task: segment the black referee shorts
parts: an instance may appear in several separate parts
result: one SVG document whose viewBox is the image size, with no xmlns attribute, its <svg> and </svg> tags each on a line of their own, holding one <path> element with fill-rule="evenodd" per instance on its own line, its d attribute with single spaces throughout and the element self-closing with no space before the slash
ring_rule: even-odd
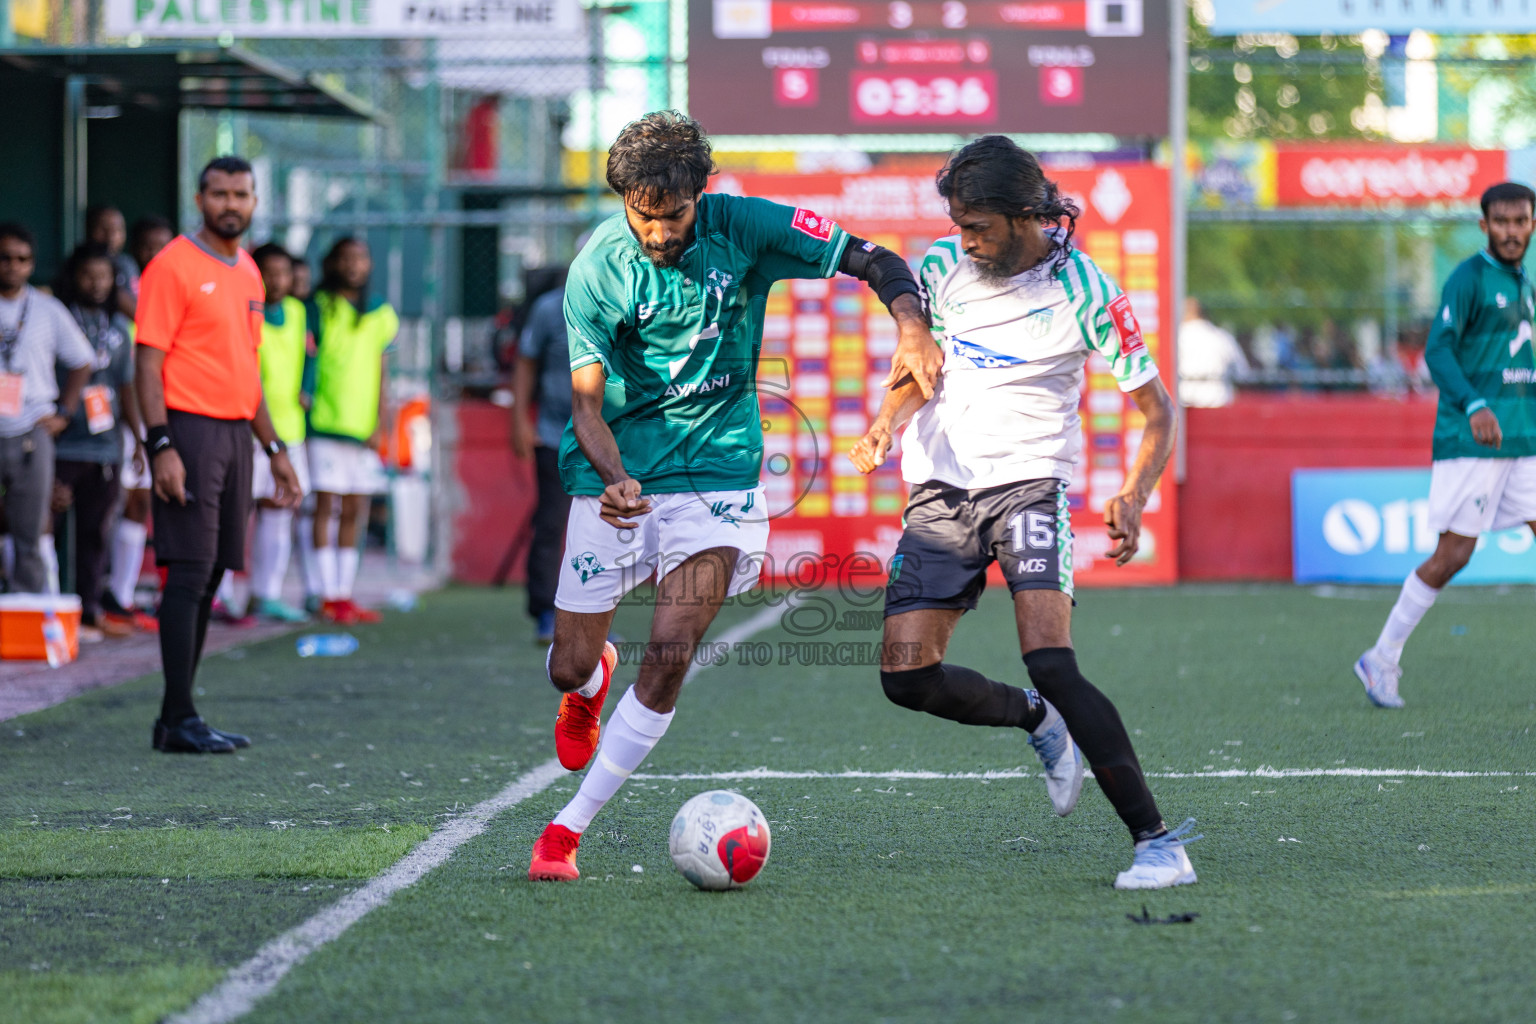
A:
<svg viewBox="0 0 1536 1024">
<path fill-rule="evenodd" d="M 252 433 L 250 420 L 224 420 L 172 409 L 166 414 L 170 437 L 186 469 L 186 505 L 163 501 L 156 494 L 152 504 L 156 561 L 161 566 L 174 562 L 200 562 L 233 570 L 244 569 L 246 530 L 252 504 Z"/>
<path fill-rule="evenodd" d="M 933 480 L 913 487 L 904 516 L 904 529 L 892 562 L 884 606 L 885 617 L 926 608 L 973 610 L 985 586 L 987 570 L 994 561 L 999 563 L 1012 594 L 1025 590 L 1056 590 L 1073 595 L 1072 534 L 1064 481 L 1040 478 L 972 492 Z"/>
</svg>

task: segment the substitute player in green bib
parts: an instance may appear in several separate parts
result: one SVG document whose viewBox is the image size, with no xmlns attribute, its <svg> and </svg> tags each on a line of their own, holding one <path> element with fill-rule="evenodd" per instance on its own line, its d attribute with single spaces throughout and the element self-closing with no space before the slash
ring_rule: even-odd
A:
<svg viewBox="0 0 1536 1024">
<path fill-rule="evenodd" d="M 929 393 L 942 357 L 931 339 L 912 272 L 898 255 L 848 234 L 823 216 L 763 200 L 703 193 L 714 167 L 710 144 L 697 123 L 671 111 L 654 113 L 626 127 L 610 149 L 606 181 L 624 201 L 624 211 L 600 225 L 571 267 L 565 300 L 573 385 L 573 413 L 560 450 L 561 475 L 572 500 L 548 672 L 563 697 L 556 725 L 556 750 L 564 767 L 577 771 L 592 762 L 599 736 L 599 719 L 618 655 L 606 639 L 615 608 L 624 594 L 654 574 L 658 587 L 650 641 L 636 684 L 626 692 L 607 723 L 601 751 L 574 797 L 535 843 L 529 874 L 535 881 L 577 878 L 575 855 L 583 830 L 664 735 L 694 649 L 726 598 L 755 586 L 765 555 L 769 520 L 760 483 L 763 442 L 756 378 L 767 292 L 777 280 L 850 274 L 867 282 L 896 318 L 901 338 L 890 376 L 912 374 Z"/>
<path fill-rule="evenodd" d="M 307 446 L 316 501 L 313 535 L 315 555 L 323 590 L 321 612 L 324 619 L 341 624 L 379 621 L 379 614 L 355 604 L 352 594 L 360 562 L 359 533 L 371 496 L 385 489 L 386 479 L 378 452 L 382 442 L 386 354 L 398 331 L 400 321 L 392 306 L 367 291 L 373 263 L 365 241 L 347 236 L 334 244 L 322 262 L 322 282 L 307 307 L 309 325 L 314 337 L 313 385 Z"/>
<path fill-rule="evenodd" d="M 1356 661 L 1355 672 L 1374 705 L 1400 709 L 1401 654 L 1408 639 L 1443 587 L 1469 562 L 1480 534 L 1527 524 L 1536 532 L 1536 363 L 1532 349 L 1533 325 L 1536 321 L 1536 291 L 1522 264 L 1533 232 L 1536 192 L 1518 183 L 1501 183 L 1482 194 L 1480 227 L 1488 237 L 1487 248 L 1459 264 L 1445 285 L 1440 309 L 1427 341 L 1425 359 L 1439 392 L 1428 510 L 1428 525 L 1440 537 L 1434 554 L 1408 576 L 1376 644 Z"/>
<path fill-rule="evenodd" d="M 274 430 L 288 447 L 290 458 L 305 494 L 310 492 L 303 385 L 308 353 L 307 315 L 303 303 L 291 295 L 293 258 L 283 247 L 271 242 L 253 251 L 266 291 L 261 347 L 258 351 L 260 374 Z M 253 460 L 253 495 L 257 503 L 250 575 L 253 614 L 275 621 L 306 622 L 307 614 L 281 601 L 281 590 L 291 556 L 294 509 L 279 506 L 273 501 L 274 485 L 268 458 L 259 450 Z"/>
</svg>

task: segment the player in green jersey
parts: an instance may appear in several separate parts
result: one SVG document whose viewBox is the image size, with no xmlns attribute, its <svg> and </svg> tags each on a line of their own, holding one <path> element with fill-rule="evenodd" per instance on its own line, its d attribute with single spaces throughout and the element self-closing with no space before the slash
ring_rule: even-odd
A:
<svg viewBox="0 0 1536 1024">
<path fill-rule="evenodd" d="M 1531 347 L 1536 320 L 1536 291 L 1522 264 L 1533 233 L 1536 193 L 1523 184 L 1501 183 L 1482 194 L 1480 227 L 1488 237 L 1488 247 L 1457 266 L 1445 285 L 1440 309 L 1426 345 L 1425 359 L 1439 392 L 1428 510 L 1429 527 L 1440 536 L 1435 553 L 1408 576 L 1376 644 L 1356 661 L 1355 671 L 1374 705 L 1397 709 L 1405 704 L 1398 692 L 1401 650 L 1442 589 L 1469 561 L 1481 533 L 1527 524 L 1536 532 L 1536 364 Z"/>
<path fill-rule="evenodd" d="M 577 771 L 592 761 L 617 652 L 606 640 L 615 607 L 626 592 L 653 575 L 658 579 L 651 638 L 635 685 L 623 696 L 606 726 L 602 749 L 576 795 L 534 845 L 530 879 L 576 879 L 575 855 L 582 831 L 666 732 L 693 651 L 725 599 L 756 584 L 766 547 L 769 522 L 760 481 L 763 441 L 756 378 L 767 292 L 780 279 L 830 277 L 841 271 L 866 281 L 891 311 L 901 335 L 891 377 L 913 375 L 930 394 L 941 356 L 933 343 L 911 271 L 898 255 L 849 234 L 817 213 L 757 199 L 703 192 L 714 167 L 710 144 L 697 123 L 671 111 L 654 113 L 626 127 L 609 151 L 607 182 L 624 201 L 624 211 L 599 226 L 571 267 L 565 300 L 573 383 L 573 413 L 560 450 L 561 478 L 573 497 L 548 668 L 551 682 L 563 693 L 555 743 L 562 765 Z"/>
</svg>

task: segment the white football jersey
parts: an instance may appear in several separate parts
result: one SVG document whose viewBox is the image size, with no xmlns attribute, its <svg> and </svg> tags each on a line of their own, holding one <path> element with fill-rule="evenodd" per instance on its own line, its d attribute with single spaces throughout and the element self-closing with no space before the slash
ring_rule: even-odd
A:
<svg viewBox="0 0 1536 1024">
<path fill-rule="evenodd" d="M 959 235 L 934 242 L 923 260 L 919 276 L 931 314 L 935 339 L 945 348 L 945 361 L 934 397 L 913 416 L 903 435 L 902 473 L 908 483 L 939 481 L 972 491 L 1030 479 L 1056 478 L 1069 481 L 1083 445 L 1078 409 L 1085 365 L 1092 351 L 1103 357 L 1124 393 L 1150 382 L 1159 372 L 1145 346 L 1128 298 L 1086 255 L 1073 249 L 1059 270 L 1054 258 L 1005 282 L 984 280 L 961 248 Z"/>
</svg>

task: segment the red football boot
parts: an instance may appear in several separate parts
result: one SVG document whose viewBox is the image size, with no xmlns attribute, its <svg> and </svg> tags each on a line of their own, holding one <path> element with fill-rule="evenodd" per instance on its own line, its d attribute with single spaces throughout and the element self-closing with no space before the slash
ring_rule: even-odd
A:
<svg viewBox="0 0 1536 1024">
<path fill-rule="evenodd" d="M 382 616 L 379 612 L 359 606 L 356 602 L 349 598 L 343 602 L 350 613 L 352 622 L 359 624 L 375 624 L 382 621 Z"/>
<path fill-rule="evenodd" d="M 579 771 L 589 764 L 598 746 L 600 735 L 600 717 L 618 658 L 618 653 L 612 642 L 605 642 L 600 662 L 602 670 L 602 685 L 597 694 L 588 699 L 572 691 L 563 695 L 555 726 L 555 742 L 557 755 L 563 767 L 570 771 Z"/>
<path fill-rule="evenodd" d="M 575 861 L 577 849 L 582 836 L 563 826 L 551 822 L 533 845 L 529 874 L 530 881 L 562 881 L 575 880 L 580 877 Z"/>
</svg>

